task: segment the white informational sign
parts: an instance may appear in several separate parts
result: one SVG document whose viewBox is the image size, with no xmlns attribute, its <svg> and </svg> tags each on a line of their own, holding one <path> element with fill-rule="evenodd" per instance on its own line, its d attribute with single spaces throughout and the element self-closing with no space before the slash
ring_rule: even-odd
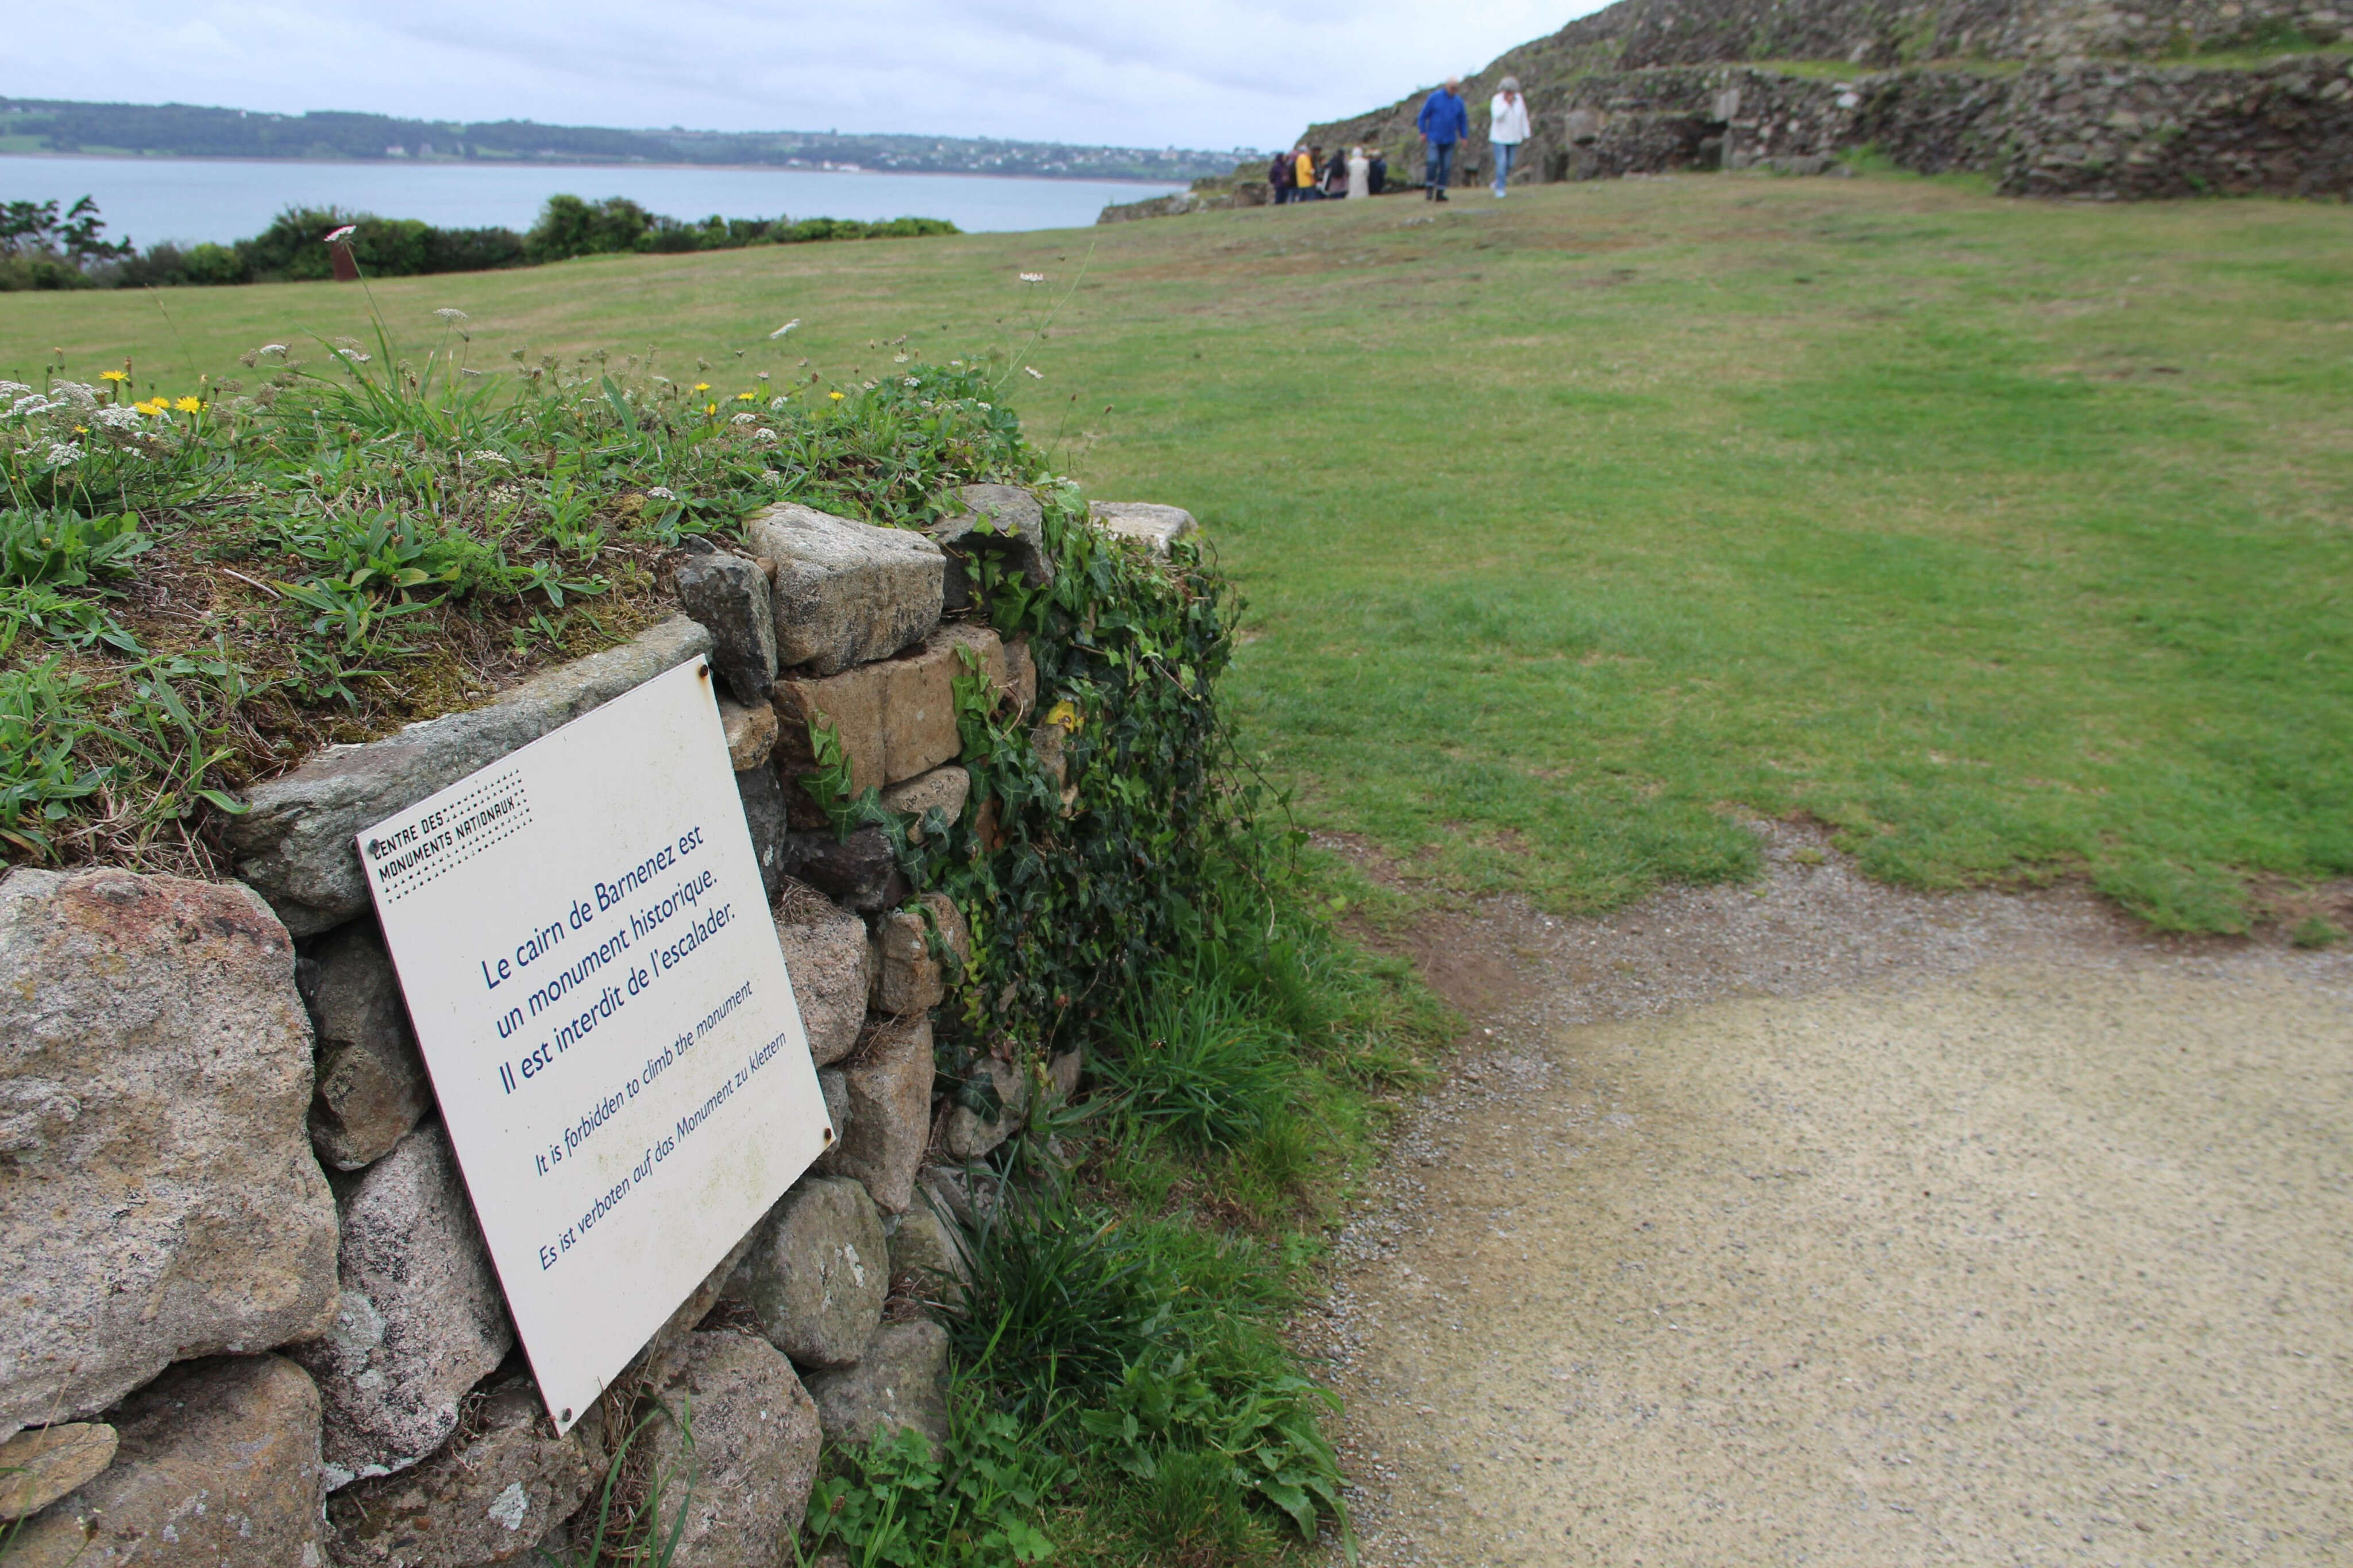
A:
<svg viewBox="0 0 2353 1568">
<path fill-rule="evenodd" d="M 452 1144 L 538 1384 L 559 1430 L 568 1429 L 660 1325 L 828 1144 L 829 1126 L 742 810 L 706 660 L 667 672 L 358 836 L 361 857 Z"/>
</svg>

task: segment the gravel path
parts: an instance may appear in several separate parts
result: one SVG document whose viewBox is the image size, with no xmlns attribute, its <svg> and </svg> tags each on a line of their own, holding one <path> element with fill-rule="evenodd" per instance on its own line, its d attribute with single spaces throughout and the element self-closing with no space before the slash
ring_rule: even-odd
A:
<svg viewBox="0 0 2353 1568">
<path fill-rule="evenodd" d="M 1427 942 L 1474 984 L 1480 1042 L 1411 1121 L 1343 1242 L 1341 1277 L 1324 1313 L 1302 1326 L 1337 1363 L 1365 1563 L 2340 1563 L 2353 1562 L 2353 955 L 2144 939 L 2084 895 L 1919 897 L 1864 882 L 1797 829 L 1773 828 L 1767 884 L 1669 894 L 1605 922 L 1556 921 L 1500 903 Z"/>
</svg>

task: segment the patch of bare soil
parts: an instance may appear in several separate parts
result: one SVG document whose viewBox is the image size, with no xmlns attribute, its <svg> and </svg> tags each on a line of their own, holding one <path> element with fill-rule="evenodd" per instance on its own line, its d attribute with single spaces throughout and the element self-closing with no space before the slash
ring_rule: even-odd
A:
<svg viewBox="0 0 2353 1568">
<path fill-rule="evenodd" d="M 1334 1291 L 1301 1326 L 1349 1402 L 1342 1434 L 1366 1563 L 2336 1563 L 2353 1559 L 2353 954 L 2255 942 L 2154 939 L 2083 889 L 1926 896 L 1868 882 L 1805 827 L 1767 825 L 1769 877 L 1755 887 L 1671 890 L 1604 921 L 1560 921 L 1506 900 L 1425 918 L 1394 942 L 1471 1020 L 1470 1048 L 1407 1123 L 1343 1237 Z"/>
</svg>

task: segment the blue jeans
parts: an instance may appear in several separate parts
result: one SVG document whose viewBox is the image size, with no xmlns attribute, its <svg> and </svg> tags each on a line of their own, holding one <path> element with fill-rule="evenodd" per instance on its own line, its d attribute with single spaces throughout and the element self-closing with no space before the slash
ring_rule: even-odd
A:
<svg viewBox="0 0 2353 1568">
<path fill-rule="evenodd" d="M 1518 143 L 1500 142 L 1492 144 L 1495 159 L 1493 188 L 1498 196 L 1503 194 L 1514 163 Z"/>
<path fill-rule="evenodd" d="M 1425 185 L 1431 194 L 1442 190 L 1450 185 L 1455 143 L 1451 142 L 1430 143 L 1426 163 Z"/>
</svg>

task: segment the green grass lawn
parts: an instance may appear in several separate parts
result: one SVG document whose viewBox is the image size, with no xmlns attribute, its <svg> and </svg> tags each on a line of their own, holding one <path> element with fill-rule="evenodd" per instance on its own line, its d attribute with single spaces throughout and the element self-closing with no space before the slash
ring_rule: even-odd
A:
<svg viewBox="0 0 2353 1568">
<path fill-rule="evenodd" d="M 1742 877 L 1757 861 L 1742 813 L 1811 813 L 1883 878 L 1926 887 L 2082 874 L 2159 926 L 2232 931 L 2260 916 L 2274 885 L 2353 874 L 2353 209 L 2249 201 L 2134 206 L 2022 204 L 1922 180 L 1794 181 L 1725 176 L 1550 187 L 1436 209 L 1413 198 L 1201 216 L 1073 233 L 792 247 L 381 283 L 373 293 L 396 330 L 429 342 L 440 305 L 471 313 L 476 364 L 504 365 L 508 352 L 663 351 L 665 374 L 748 386 L 750 373 L 875 378 L 902 353 L 940 358 L 1000 347 L 1045 375 L 1008 381 L 1036 437 L 1098 496 L 1169 500 L 1197 510 L 1250 598 L 1250 634 L 1232 684 L 1253 739 L 1299 786 L 1307 821 L 1370 836 L 1419 872 L 1463 889 L 1515 889 L 1558 910 L 1599 909 L 1663 881 Z M 0 375 L 37 383 L 54 349 L 79 379 L 132 356 L 140 383 L 180 392 L 259 343 L 363 331 L 359 289 L 303 284 L 159 294 L 0 295 Z M 1029 342 L 1041 310 L 1076 284 L 1043 341 Z"/>
</svg>

